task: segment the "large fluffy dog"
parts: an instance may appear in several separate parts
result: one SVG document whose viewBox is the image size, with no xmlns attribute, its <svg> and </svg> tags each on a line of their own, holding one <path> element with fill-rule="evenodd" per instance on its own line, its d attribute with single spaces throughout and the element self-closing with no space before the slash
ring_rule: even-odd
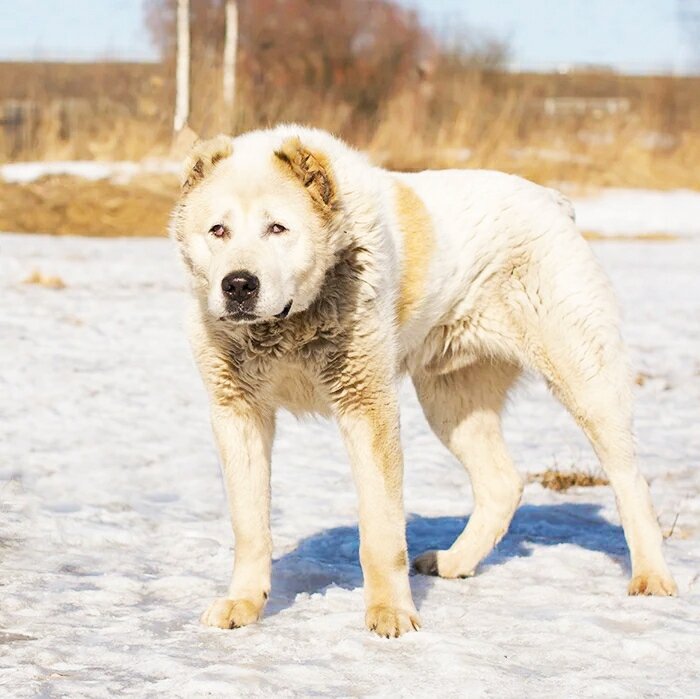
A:
<svg viewBox="0 0 700 699">
<path fill-rule="evenodd" d="M 502 440 L 499 415 L 509 390 L 524 367 L 539 371 L 588 436 L 614 488 L 633 563 L 629 594 L 675 594 L 676 587 L 663 558 L 661 537 L 647 487 L 634 462 L 628 370 L 614 300 L 604 274 L 575 227 L 571 204 L 557 192 L 508 175 L 485 171 L 437 171 L 402 175 L 371 166 L 364 157 L 327 133 L 296 126 L 284 126 L 231 138 L 223 136 L 196 145 L 187 161 L 182 195 L 172 217 L 172 233 L 192 282 L 191 343 L 210 395 L 213 428 L 220 453 L 236 539 L 234 572 L 227 596 L 214 601 L 202 618 L 206 624 L 230 629 L 258 620 L 269 595 L 272 547 L 269 527 L 270 457 L 277 408 L 334 416 L 348 448 L 359 496 L 360 556 L 364 576 L 367 626 L 381 635 L 394 636 L 420 626 L 409 588 L 402 492 L 402 463 L 396 383 L 402 372 L 410 373 L 426 416 L 437 435 L 470 472 L 476 505 L 466 528 L 449 550 L 425 552 L 413 563 L 418 571 L 452 578 L 470 575 L 505 532 L 521 497 L 522 484 Z"/>
</svg>

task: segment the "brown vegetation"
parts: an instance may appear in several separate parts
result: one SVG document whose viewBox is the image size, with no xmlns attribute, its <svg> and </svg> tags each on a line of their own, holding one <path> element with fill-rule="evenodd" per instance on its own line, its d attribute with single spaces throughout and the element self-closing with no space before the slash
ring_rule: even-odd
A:
<svg viewBox="0 0 700 699">
<path fill-rule="evenodd" d="M 52 275 L 45 274 L 39 270 L 35 270 L 22 282 L 27 284 L 43 286 L 43 287 L 56 290 L 64 289 L 66 285 L 60 277 Z"/>
<path fill-rule="evenodd" d="M 233 132 L 237 132 L 282 121 L 298 121 L 329 129 L 369 152 L 377 162 L 392 168 L 413 170 L 431 167 L 489 167 L 517 173 L 536 181 L 667 188 L 700 186 L 700 79 L 574 73 L 566 75 L 513 74 L 440 64 L 432 72 L 389 93 L 368 111 L 313 84 L 255 88 L 241 77 Z M 0 160 L 72 159 L 136 159 L 169 153 L 172 135 L 172 77 L 165 64 L 0 64 Z M 218 82 L 213 78 L 205 82 L 211 94 L 199 95 L 195 84 L 192 127 L 204 137 L 219 131 L 222 111 L 217 92 Z"/>
<path fill-rule="evenodd" d="M 565 491 L 573 487 L 591 487 L 608 485 L 609 481 L 605 477 L 586 472 L 576 470 L 564 471 L 556 469 L 548 469 L 544 472 L 533 474 L 528 478 L 528 482 L 538 482 L 545 488 L 557 491 Z"/>
</svg>

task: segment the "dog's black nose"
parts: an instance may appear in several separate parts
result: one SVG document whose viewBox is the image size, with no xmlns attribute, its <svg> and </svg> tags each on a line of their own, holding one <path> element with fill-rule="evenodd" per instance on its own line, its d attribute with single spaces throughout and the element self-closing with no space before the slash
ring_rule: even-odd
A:
<svg viewBox="0 0 700 699">
<path fill-rule="evenodd" d="M 259 289 L 259 281 L 257 277 L 244 270 L 239 270 L 226 275 L 223 279 L 221 285 L 225 296 L 232 300 L 241 303 L 252 300 L 257 296 Z"/>
</svg>

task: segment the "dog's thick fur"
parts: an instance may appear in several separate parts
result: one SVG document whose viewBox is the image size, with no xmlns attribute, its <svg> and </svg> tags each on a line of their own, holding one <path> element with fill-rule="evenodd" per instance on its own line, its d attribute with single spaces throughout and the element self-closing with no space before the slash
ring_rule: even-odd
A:
<svg viewBox="0 0 700 699">
<path fill-rule="evenodd" d="M 327 133 L 297 126 L 284 126 L 231 138 L 223 136 L 196 145 L 186 164 L 182 196 L 173 214 L 171 229 L 192 283 L 191 343 L 210 395 L 213 428 L 220 453 L 236 539 L 234 575 L 226 598 L 216 600 L 202 616 L 206 624 L 230 629 L 259 619 L 269 594 L 272 545 L 269 528 L 270 456 L 277 408 L 335 416 L 349 452 L 359 496 L 360 554 L 365 583 L 366 626 L 384 636 L 397 636 L 420 625 L 409 587 L 402 493 L 402 463 L 396 383 L 402 373 L 409 372 L 431 428 L 470 472 L 476 504 L 467 526 L 449 550 L 424 553 L 413 563 L 418 571 L 450 578 L 469 576 L 504 534 L 521 497 L 522 485 L 501 437 L 500 413 L 509 390 L 525 367 L 540 372 L 589 438 L 614 488 L 633 563 L 629 594 L 675 594 L 676 587 L 663 559 L 661 538 L 647 485 L 634 464 L 629 376 L 614 299 L 603 272 L 575 227 L 572 205 L 561 194 L 513 176 L 487 171 L 438 171 L 404 175 L 373 167 L 361 155 Z M 236 269 L 256 276 L 258 286 L 231 300 L 221 281 Z"/>
</svg>

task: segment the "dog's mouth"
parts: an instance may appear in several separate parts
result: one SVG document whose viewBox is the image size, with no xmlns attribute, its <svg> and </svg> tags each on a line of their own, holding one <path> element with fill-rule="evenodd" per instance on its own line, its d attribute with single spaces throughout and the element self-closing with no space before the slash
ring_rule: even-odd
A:
<svg viewBox="0 0 700 699">
<path fill-rule="evenodd" d="M 219 321 L 231 321 L 239 323 L 251 323 L 266 320 L 256 314 L 240 309 L 231 311 L 219 317 Z M 274 315 L 274 319 L 285 319 L 289 314 L 291 310 L 293 302 L 291 299 L 280 313 Z"/>
<path fill-rule="evenodd" d="M 291 299 L 285 306 L 283 310 L 278 314 L 275 315 L 275 318 L 279 319 L 283 319 L 287 317 L 290 313 L 293 301 Z"/>
<path fill-rule="evenodd" d="M 257 315 L 243 311 L 232 311 L 234 312 L 229 312 L 224 315 L 219 317 L 219 321 L 247 322 L 254 322 L 260 318 Z"/>
</svg>

